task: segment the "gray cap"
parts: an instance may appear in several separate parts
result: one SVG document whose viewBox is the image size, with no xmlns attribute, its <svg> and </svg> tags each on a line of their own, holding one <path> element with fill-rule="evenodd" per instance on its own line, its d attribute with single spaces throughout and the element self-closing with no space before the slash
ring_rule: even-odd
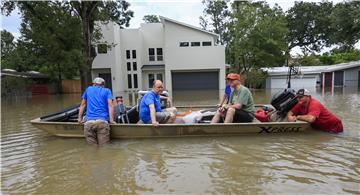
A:
<svg viewBox="0 0 360 195">
<path fill-rule="evenodd" d="M 96 77 L 93 81 L 94 84 L 105 84 L 105 80 L 104 79 L 100 77 Z"/>
</svg>

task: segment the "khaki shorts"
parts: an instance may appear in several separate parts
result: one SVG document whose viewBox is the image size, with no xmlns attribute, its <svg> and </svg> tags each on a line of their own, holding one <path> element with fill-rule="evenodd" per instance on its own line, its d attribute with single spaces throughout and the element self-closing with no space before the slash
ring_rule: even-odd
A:
<svg viewBox="0 0 360 195">
<path fill-rule="evenodd" d="M 93 144 L 96 145 L 101 146 L 105 144 L 110 142 L 110 127 L 107 121 L 101 120 L 88 120 L 84 125 L 84 134 L 86 139 L 89 144 Z"/>
<path fill-rule="evenodd" d="M 163 124 L 167 123 L 171 116 L 171 113 L 168 111 L 164 110 L 160 112 L 156 112 L 155 118 L 156 116 L 156 121 L 162 124 Z M 139 124 L 143 124 L 145 123 L 141 120 L 137 123 Z M 146 123 L 147 124 L 151 124 L 152 122 L 151 120 Z"/>
</svg>

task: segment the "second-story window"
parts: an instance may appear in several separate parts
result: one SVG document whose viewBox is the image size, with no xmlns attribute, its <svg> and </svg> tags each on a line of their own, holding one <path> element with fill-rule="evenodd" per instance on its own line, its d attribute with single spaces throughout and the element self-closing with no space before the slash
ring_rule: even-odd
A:
<svg viewBox="0 0 360 195">
<path fill-rule="evenodd" d="M 188 47 L 189 46 L 189 42 L 180 42 L 180 45 L 178 46 L 183 47 Z"/>
<path fill-rule="evenodd" d="M 149 48 L 149 61 L 155 61 L 155 49 L 153 48 Z"/>
<path fill-rule="evenodd" d="M 162 48 L 157 48 L 156 52 L 157 50 L 157 61 L 163 61 L 163 52 Z"/>
<path fill-rule="evenodd" d="M 107 45 L 105 44 L 98 44 L 98 53 L 101 54 L 106 54 L 107 52 Z"/>
<path fill-rule="evenodd" d="M 126 59 L 130 59 L 130 50 L 126 50 Z"/>
<path fill-rule="evenodd" d="M 136 59 L 136 50 L 132 50 L 132 58 L 135 59 Z"/>
<path fill-rule="evenodd" d="M 193 47 L 200 46 L 200 42 L 191 42 L 191 46 Z"/>
<path fill-rule="evenodd" d="M 133 62 L 133 71 L 136 71 L 137 69 L 137 62 Z"/>
<path fill-rule="evenodd" d="M 202 41 L 202 46 L 211 46 L 211 41 L 204 41 L 203 43 Z"/>
</svg>

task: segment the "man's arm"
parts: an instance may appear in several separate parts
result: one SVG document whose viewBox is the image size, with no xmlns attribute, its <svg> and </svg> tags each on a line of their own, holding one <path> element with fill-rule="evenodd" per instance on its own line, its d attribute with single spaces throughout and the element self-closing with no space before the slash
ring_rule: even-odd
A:
<svg viewBox="0 0 360 195">
<path fill-rule="evenodd" d="M 156 120 L 156 115 L 155 106 L 154 104 L 150 104 L 149 106 L 150 110 L 150 115 L 153 126 L 157 127 L 159 124 Z"/>
<path fill-rule="evenodd" d="M 287 114 L 287 118 L 289 122 L 295 122 L 296 121 L 296 117 L 292 111 L 289 111 Z"/>
<path fill-rule="evenodd" d="M 316 117 L 312 115 L 308 115 L 310 114 L 306 115 L 300 115 L 296 116 L 296 119 L 303 121 L 310 122 L 308 123 L 313 123 L 316 119 Z"/>
<path fill-rule="evenodd" d="M 109 117 L 109 122 L 113 124 L 115 123 L 114 120 L 114 108 L 113 103 L 111 99 L 108 99 L 108 103 Z"/>
<path fill-rule="evenodd" d="M 231 107 L 235 109 L 241 109 L 242 108 L 242 104 L 238 103 L 228 106 Z"/>
<path fill-rule="evenodd" d="M 79 109 L 78 122 L 81 123 L 83 122 L 82 118 L 84 111 L 84 110 L 86 106 L 86 100 L 82 99 L 82 101 L 81 101 Z"/>
</svg>

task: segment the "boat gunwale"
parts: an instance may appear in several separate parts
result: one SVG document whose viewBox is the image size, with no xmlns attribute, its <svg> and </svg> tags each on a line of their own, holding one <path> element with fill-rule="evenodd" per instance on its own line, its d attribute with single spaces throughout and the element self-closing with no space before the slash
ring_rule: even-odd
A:
<svg viewBox="0 0 360 195">
<path fill-rule="evenodd" d="M 295 122 L 262 122 L 232 123 L 215 123 L 217 124 L 203 123 L 183 124 L 159 124 L 159 127 L 188 126 L 244 126 L 269 125 L 280 125 L 278 124 L 285 125 L 295 125 L 293 124 L 300 125 L 310 125 L 309 123 L 302 121 L 297 121 Z M 64 125 L 79 125 L 81 126 L 85 124 L 81 124 L 76 122 L 57 122 L 41 121 L 40 117 L 30 121 L 30 123 L 35 124 Z M 136 127 L 137 126 L 154 127 L 153 126 L 152 124 L 123 124 L 118 123 L 114 124 L 110 124 L 110 128 L 112 126 Z"/>
</svg>

